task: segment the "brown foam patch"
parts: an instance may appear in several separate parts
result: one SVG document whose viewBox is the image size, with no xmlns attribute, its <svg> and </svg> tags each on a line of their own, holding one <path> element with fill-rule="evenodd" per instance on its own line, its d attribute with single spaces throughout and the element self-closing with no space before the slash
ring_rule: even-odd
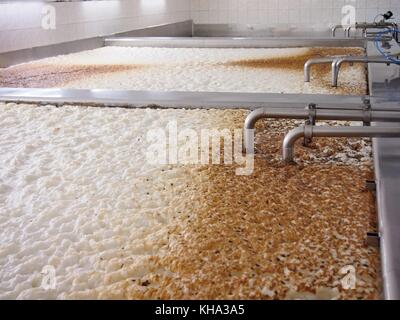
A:
<svg viewBox="0 0 400 320">
<path fill-rule="evenodd" d="M 374 213 L 373 196 L 364 188 L 364 180 L 372 174 L 357 168 L 335 166 L 283 167 L 270 167 L 257 160 L 257 170 L 252 177 L 235 177 L 233 167 L 205 167 L 203 173 L 207 178 L 207 183 L 199 188 L 203 207 L 193 212 L 188 208 L 188 219 L 169 236 L 172 244 L 166 256 L 154 258 L 155 274 L 141 281 L 152 285 L 143 290 L 129 293 L 131 298 L 162 299 L 288 299 L 295 292 L 314 295 L 319 288 L 337 288 L 339 295 L 327 296 L 334 298 L 359 299 L 379 299 L 379 255 L 376 249 L 366 247 L 364 242 L 365 230 L 370 230 L 369 220 Z M 360 285 L 356 290 L 345 291 L 341 288 L 340 281 L 343 277 L 339 269 L 348 265 L 355 266 Z M 272 296 L 266 295 L 264 291 L 271 292 Z"/>
<path fill-rule="evenodd" d="M 247 59 L 230 61 L 223 64 L 229 66 L 246 68 L 269 69 L 273 68 L 275 69 L 298 70 L 303 71 L 304 65 L 309 59 L 333 56 L 342 55 L 361 55 L 365 53 L 363 49 L 353 48 L 309 48 L 306 52 L 296 55 L 287 55 L 280 57 L 272 57 L 256 59 Z M 316 65 L 315 70 L 322 72 L 327 72 L 331 69 L 329 64 L 327 65 Z"/>
<path fill-rule="evenodd" d="M 257 157 L 253 176 L 235 176 L 235 166 L 203 166 L 187 189 L 196 190 L 197 197 L 186 200 L 184 213 L 171 231 L 164 256 L 151 257 L 152 273 L 141 279 L 135 279 L 126 288 L 126 298 L 141 299 L 286 299 L 302 297 L 353 299 L 380 299 L 379 254 L 377 249 L 365 246 L 365 230 L 374 230 L 376 215 L 373 195 L 365 188 L 365 180 L 373 176 L 371 168 L 342 165 L 288 165 L 273 162 Z M 344 290 L 340 284 L 344 276 L 340 272 L 341 268 L 349 265 L 355 267 L 357 279 L 356 290 Z"/>
<path fill-rule="evenodd" d="M 234 60 L 223 64 L 224 66 L 231 67 L 257 69 L 276 69 L 287 70 L 300 73 L 304 73 L 304 65 L 309 59 L 333 56 L 348 55 L 361 55 L 365 54 L 365 50 L 360 48 L 309 48 L 306 52 L 296 55 L 277 57 L 254 59 Z M 327 89 L 333 94 L 342 94 L 346 95 L 350 94 L 357 95 L 365 95 L 367 92 L 367 88 L 364 82 L 366 78 L 365 67 L 361 64 L 355 64 L 352 66 L 345 64 L 342 66 L 342 70 L 346 71 L 350 68 L 355 68 L 361 74 L 365 74 L 364 78 L 359 80 L 364 84 L 345 83 L 341 83 L 339 78 L 339 88 L 332 88 L 331 83 L 331 64 L 318 64 L 311 67 L 311 82 L 309 85 L 313 87 L 317 92 L 320 89 Z"/>
<path fill-rule="evenodd" d="M 140 65 L 125 64 L 119 65 L 39 65 L 31 65 L 20 65 L 0 70 L 0 87 L 31 87 L 46 88 L 63 86 L 72 81 L 76 81 L 81 79 L 90 77 L 95 75 L 120 72 L 143 68 L 146 66 Z"/>
<path fill-rule="evenodd" d="M 258 168 L 254 176 L 249 178 L 234 177 L 234 172 L 227 168 L 207 168 L 206 173 L 213 187 L 203 190 L 206 210 L 197 213 L 196 217 L 188 225 L 180 242 L 168 256 L 161 260 L 161 265 L 172 266 L 170 270 L 179 276 L 176 293 L 178 298 L 220 299 L 224 298 L 241 299 L 245 298 L 256 299 L 269 298 L 263 294 L 264 287 L 274 293 L 272 298 L 285 299 L 290 291 L 316 293 L 317 287 L 328 288 L 335 287 L 335 282 L 340 281 L 340 268 L 350 264 L 355 265 L 359 276 L 368 282 L 367 289 L 371 289 L 371 279 L 376 279 L 377 261 L 371 258 L 371 253 L 364 245 L 364 229 L 359 227 L 360 222 L 365 221 L 365 212 L 370 212 L 373 205 L 371 197 L 363 188 L 362 180 L 354 181 L 354 176 L 365 177 L 358 169 L 331 167 L 309 167 L 303 170 L 296 168 L 265 167 L 258 163 Z M 363 291 L 349 295 L 354 298 L 374 298 L 374 294 Z M 352 193 L 351 199 L 342 200 L 347 195 L 337 191 L 341 188 Z M 372 264 L 373 268 L 362 268 L 362 259 L 366 259 L 367 264 Z M 372 292 L 378 292 L 372 281 Z M 352 252 L 348 257 L 345 253 L 348 249 Z M 333 257 L 332 249 L 336 251 L 337 257 Z M 347 225 L 343 228 L 344 219 Z M 348 225 L 350 214 L 352 219 Z M 363 227 L 369 228 L 364 222 Z"/>
</svg>

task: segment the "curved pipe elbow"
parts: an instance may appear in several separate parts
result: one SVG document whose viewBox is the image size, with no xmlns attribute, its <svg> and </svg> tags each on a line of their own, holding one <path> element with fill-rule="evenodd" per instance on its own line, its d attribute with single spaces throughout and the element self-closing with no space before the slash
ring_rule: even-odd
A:
<svg viewBox="0 0 400 320">
<path fill-rule="evenodd" d="M 340 70 L 343 63 L 347 61 L 347 58 L 345 57 L 341 58 L 339 58 L 333 61 L 332 64 L 332 87 L 338 87 L 338 82 Z"/>
<path fill-rule="evenodd" d="M 266 112 L 264 108 L 259 108 L 254 110 L 246 117 L 244 125 L 244 129 L 246 130 L 250 129 L 254 129 L 257 122 L 259 120 L 265 116 Z"/>
<path fill-rule="evenodd" d="M 311 68 L 313 65 L 324 64 L 330 63 L 335 60 L 335 57 L 325 57 L 323 58 L 316 58 L 310 59 L 305 63 L 304 68 L 304 81 L 306 82 L 310 82 L 311 80 Z"/>
<path fill-rule="evenodd" d="M 343 25 L 335 25 L 337 26 L 333 26 L 331 29 L 332 33 L 332 37 L 336 37 L 336 33 L 337 29 L 343 29 Z"/>
<path fill-rule="evenodd" d="M 305 128 L 304 126 L 300 126 L 290 131 L 285 137 L 283 143 L 282 152 L 283 150 L 283 160 L 287 163 L 293 163 L 294 161 L 294 147 L 297 140 L 305 136 Z"/>
<path fill-rule="evenodd" d="M 350 38 L 351 37 L 351 33 L 352 27 L 350 26 L 347 31 L 347 37 Z"/>
<path fill-rule="evenodd" d="M 332 84 L 333 88 L 338 86 L 338 82 L 339 74 L 342 64 L 346 62 L 353 63 L 366 63 L 364 64 L 373 63 L 385 63 L 390 64 L 391 62 L 384 59 L 383 60 L 375 58 L 370 58 L 366 56 L 364 57 L 358 57 L 351 56 L 347 57 L 340 57 L 336 59 L 332 62 Z"/>
<path fill-rule="evenodd" d="M 331 30 L 332 32 L 332 37 L 336 37 L 336 31 L 338 27 L 339 26 L 334 26 L 334 28 L 333 26 Z"/>
<path fill-rule="evenodd" d="M 343 60 L 339 59 L 337 59 L 332 62 L 331 70 L 332 68 L 332 87 L 337 87 L 338 85 L 338 83 L 339 69 L 342 62 L 339 65 L 339 62 Z"/>
<path fill-rule="evenodd" d="M 304 81 L 306 82 L 310 82 L 311 76 L 311 71 L 310 71 L 312 63 L 311 64 L 311 60 L 309 60 L 305 63 L 304 68 Z"/>
<path fill-rule="evenodd" d="M 349 37 L 348 38 L 350 37 L 350 33 L 351 27 L 348 27 L 344 29 L 345 37 Z"/>
<path fill-rule="evenodd" d="M 266 116 L 266 111 L 264 108 L 260 108 L 253 111 L 246 117 L 244 125 L 244 147 L 247 154 L 253 154 L 254 152 L 254 132 L 257 121 Z"/>
<path fill-rule="evenodd" d="M 380 127 L 376 126 L 368 127 L 363 126 L 357 127 L 349 127 L 311 126 L 301 126 L 290 131 L 286 136 L 283 143 L 283 158 L 285 162 L 292 163 L 294 158 L 294 148 L 296 141 L 302 137 L 310 138 L 313 137 L 357 137 L 396 138 L 400 137 L 400 127 Z"/>
</svg>

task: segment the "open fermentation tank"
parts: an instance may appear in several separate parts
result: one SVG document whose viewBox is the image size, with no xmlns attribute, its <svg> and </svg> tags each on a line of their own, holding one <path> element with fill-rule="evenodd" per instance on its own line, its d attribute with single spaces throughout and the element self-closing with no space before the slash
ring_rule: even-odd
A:
<svg viewBox="0 0 400 320">
<path fill-rule="evenodd" d="M 107 39 L 105 47 L 45 59 L 0 69 L 1 100 L 0 107 L 1 156 L 0 223 L 2 231 L 0 298 L 109 298 L 292 299 L 303 298 L 350 299 L 378 299 L 382 297 L 379 250 L 365 243 L 367 231 L 377 231 L 374 196 L 365 186 L 365 181 L 373 179 L 372 148 L 369 139 L 317 138 L 307 147 L 299 145 L 296 155 L 297 165 L 285 165 L 280 158 L 280 144 L 285 132 L 303 122 L 298 120 L 264 120 L 257 124 L 254 169 L 251 175 L 237 175 L 238 164 L 200 164 L 196 156 L 183 164 L 179 150 L 203 151 L 199 138 L 205 130 L 227 130 L 229 135 L 242 128 L 249 110 L 260 106 L 285 107 L 312 104 L 362 107 L 368 91 L 366 68 L 359 65 L 343 68 L 341 88 L 332 88 L 329 83 L 329 70 L 318 66 L 310 84 L 303 83 L 303 65 L 309 58 L 333 54 L 365 54 L 365 42 L 358 40 L 295 37 L 290 38 L 148 39 Z M 164 142 L 166 146 L 176 145 L 177 154 L 167 152 L 168 165 L 149 162 L 148 153 L 160 149 Z M 48 290 L 41 288 L 41 272 L 45 266 L 54 267 L 58 285 Z M 357 277 L 357 288 L 345 288 L 344 279 L 354 270 Z M 344 122 L 330 122 L 331 125 L 352 125 Z M 182 45 L 170 48 L 174 41 Z"/>
</svg>

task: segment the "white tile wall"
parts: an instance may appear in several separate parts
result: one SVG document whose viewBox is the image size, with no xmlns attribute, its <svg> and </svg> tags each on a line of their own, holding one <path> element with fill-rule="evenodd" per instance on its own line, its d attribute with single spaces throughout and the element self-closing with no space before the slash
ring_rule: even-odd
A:
<svg viewBox="0 0 400 320">
<path fill-rule="evenodd" d="M 276 26 L 310 26 L 327 27 L 340 23 L 342 18 L 341 8 L 345 5 L 353 5 L 356 9 L 357 21 L 371 21 L 379 13 L 385 12 L 390 9 L 393 11 L 398 21 L 400 21 L 400 0 L 189 0 L 191 3 L 191 16 L 195 23 L 224 23 L 261 24 Z"/>
<path fill-rule="evenodd" d="M 42 10 L 45 3 L 41 1 L 33 2 L 16 2 L 0 3 L 0 52 L 4 52 L 87 38 L 132 30 L 138 28 L 160 24 L 176 22 L 190 19 L 190 0 L 111 0 L 105 1 L 63 2 L 51 3 L 56 9 L 56 30 L 42 30 L 41 23 L 43 17 Z"/>
<path fill-rule="evenodd" d="M 275 26 L 311 26 L 326 27 L 339 23 L 342 17 L 341 8 L 346 4 L 355 5 L 358 21 L 372 20 L 379 13 L 391 9 L 400 22 L 400 0 L 118 0 L 103 1 L 64 2 L 52 3 L 56 8 L 57 18 L 57 29 L 48 31 L 41 29 L 43 1 L 31 2 L 17 2 L 0 3 L 0 52 L 4 52 L 104 35 L 160 24 L 181 21 L 191 18 L 197 23 L 227 23 L 260 24 Z"/>
</svg>

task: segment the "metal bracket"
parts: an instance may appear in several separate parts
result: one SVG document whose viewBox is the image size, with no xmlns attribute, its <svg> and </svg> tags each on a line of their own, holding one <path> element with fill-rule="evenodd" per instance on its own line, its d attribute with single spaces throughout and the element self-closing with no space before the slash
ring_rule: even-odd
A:
<svg viewBox="0 0 400 320">
<path fill-rule="evenodd" d="M 312 125 L 308 125 L 306 124 L 304 128 L 304 141 L 312 141 L 313 133 L 313 127 Z"/>
<path fill-rule="evenodd" d="M 367 180 L 366 183 L 366 187 L 369 191 L 374 192 L 376 191 L 376 182 L 373 180 Z"/>
<path fill-rule="evenodd" d="M 317 105 L 313 103 L 310 103 L 306 108 L 309 112 L 309 116 L 308 120 L 305 121 L 305 125 L 308 126 L 315 126 L 316 122 L 317 112 Z M 307 147 L 308 146 L 312 143 L 312 132 L 309 134 L 308 135 L 306 130 L 306 133 L 304 137 L 303 145 Z"/>
<path fill-rule="evenodd" d="M 371 104 L 370 99 L 366 98 L 363 102 L 364 103 L 363 110 L 363 126 L 370 126 L 371 124 Z"/>
<path fill-rule="evenodd" d="M 368 232 L 366 236 L 366 241 L 367 245 L 372 247 L 379 248 L 380 246 L 380 234 L 376 232 Z"/>
</svg>

